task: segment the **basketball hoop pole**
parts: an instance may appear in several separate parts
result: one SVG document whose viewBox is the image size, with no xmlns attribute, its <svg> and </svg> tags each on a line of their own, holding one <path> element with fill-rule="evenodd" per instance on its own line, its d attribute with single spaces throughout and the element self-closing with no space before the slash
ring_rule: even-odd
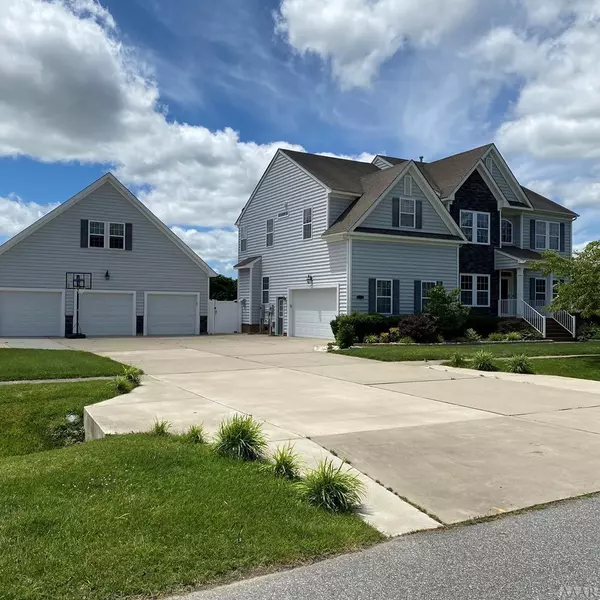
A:
<svg viewBox="0 0 600 600">
<path fill-rule="evenodd" d="M 79 273 L 67 272 L 66 274 L 65 285 L 66 289 L 74 289 L 74 312 L 75 322 L 74 331 L 66 334 L 66 338 L 84 338 L 87 336 L 82 333 L 80 325 L 80 289 L 92 289 L 92 273 Z"/>
</svg>

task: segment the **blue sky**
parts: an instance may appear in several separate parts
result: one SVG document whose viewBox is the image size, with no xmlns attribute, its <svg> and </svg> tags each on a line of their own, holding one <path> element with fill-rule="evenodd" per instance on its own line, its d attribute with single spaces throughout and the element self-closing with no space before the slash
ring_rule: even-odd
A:
<svg viewBox="0 0 600 600">
<path fill-rule="evenodd" d="M 233 222 L 276 148 L 283 145 L 369 160 L 375 152 L 430 160 L 494 140 L 522 183 L 563 202 L 583 215 L 574 228 L 577 245 L 598 238 L 600 127 L 600 0 L 453 0 L 275 0 L 222 0 L 218 2 L 139 0 L 0 0 L 0 221 L 0 241 L 6 239 L 110 169 L 187 242 L 219 271 L 230 274 L 236 250 Z"/>
</svg>

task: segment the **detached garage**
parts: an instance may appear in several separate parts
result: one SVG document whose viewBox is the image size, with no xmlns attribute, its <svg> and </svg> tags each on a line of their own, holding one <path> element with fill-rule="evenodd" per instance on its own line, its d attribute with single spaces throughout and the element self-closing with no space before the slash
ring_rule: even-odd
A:
<svg viewBox="0 0 600 600">
<path fill-rule="evenodd" d="M 297 289 L 291 291 L 291 313 L 292 327 L 291 335 L 298 337 L 304 337 L 326 339 L 333 339 L 330 323 L 338 315 L 338 287 L 330 288 Z"/>
<path fill-rule="evenodd" d="M 28 337 L 32 336 L 49 337 L 60 336 L 64 334 L 64 290 L 5 289 L 0 289 L 0 337 Z"/>
</svg>

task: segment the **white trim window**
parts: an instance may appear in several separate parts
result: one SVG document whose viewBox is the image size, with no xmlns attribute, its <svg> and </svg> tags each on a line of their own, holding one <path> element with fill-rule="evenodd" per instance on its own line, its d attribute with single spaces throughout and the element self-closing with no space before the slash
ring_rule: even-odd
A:
<svg viewBox="0 0 600 600">
<path fill-rule="evenodd" d="M 506 219 L 501 219 L 501 240 L 502 244 L 513 244 L 513 224 L 510 220 Z"/>
<path fill-rule="evenodd" d="M 557 222 L 535 220 L 535 249 L 543 250 L 547 249 L 559 251 L 560 247 L 560 224 Z"/>
<path fill-rule="evenodd" d="M 392 314 L 392 280 L 376 279 L 376 312 L 382 314 Z"/>
<path fill-rule="evenodd" d="M 421 281 L 421 309 L 423 312 L 429 300 L 429 294 L 431 290 L 437 285 L 437 281 Z"/>
<path fill-rule="evenodd" d="M 414 199 L 402 198 L 400 200 L 399 221 L 400 227 L 415 228 L 416 224 L 416 204 Z"/>
<path fill-rule="evenodd" d="M 464 305 L 474 307 L 490 307 L 490 275 L 476 274 L 460 274 L 461 286 L 461 301 Z"/>
<path fill-rule="evenodd" d="M 413 192 L 413 179 L 411 175 L 406 175 L 403 182 L 404 184 L 404 195 L 407 196 L 412 196 Z"/>
<path fill-rule="evenodd" d="M 274 219 L 270 218 L 272 219 L 267 219 L 266 224 L 266 246 L 271 248 L 274 244 Z"/>
<path fill-rule="evenodd" d="M 546 301 L 547 280 L 544 278 L 536 278 L 535 281 L 534 300 L 535 308 L 545 307 Z"/>
<path fill-rule="evenodd" d="M 264 304 L 268 304 L 269 302 L 269 294 L 270 282 L 269 277 L 263 277 L 262 280 L 262 303 Z"/>
<path fill-rule="evenodd" d="M 308 207 L 303 210 L 303 239 L 312 239 L 312 208 Z"/>
<path fill-rule="evenodd" d="M 240 226 L 239 228 L 240 248 L 240 252 L 246 252 L 247 250 L 247 227 L 245 226 Z"/>
<path fill-rule="evenodd" d="M 109 249 L 119 249 L 123 250 L 125 247 L 125 223 L 109 223 Z"/>
<path fill-rule="evenodd" d="M 91 248 L 105 248 L 105 223 L 100 221 L 91 221 L 90 219 L 89 223 L 88 246 Z"/>
<path fill-rule="evenodd" d="M 470 210 L 460 210 L 460 226 L 468 241 L 475 244 L 489 245 L 490 241 L 490 213 Z"/>
</svg>

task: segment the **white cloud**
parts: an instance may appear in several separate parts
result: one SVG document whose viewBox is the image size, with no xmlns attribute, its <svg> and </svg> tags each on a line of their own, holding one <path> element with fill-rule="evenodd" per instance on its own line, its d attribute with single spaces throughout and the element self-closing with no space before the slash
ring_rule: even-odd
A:
<svg viewBox="0 0 600 600">
<path fill-rule="evenodd" d="M 223 274 L 231 275 L 234 258 L 237 254 L 237 232 L 229 229 L 214 229 L 206 231 L 201 231 L 191 228 L 183 228 L 175 226 L 171 230 L 205 260 L 215 266 L 217 271 Z"/>
<path fill-rule="evenodd" d="M 41 205 L 34 202 L 26 202 L 14 194 L 8 197 L 0 197 L 0 238 L 5 237 L 11 237 L 38 219 L 57 206 L 55 205 Z"/>
<path fill-rule="evenodd" d="M 426 47 L 438 43 L 444 34 L 461 22 L 476 6 L 475 0 L 366 0 L 281 0 L 281 4 L 275 16 L 277 30 L 298 53 L 314 53 L 324 60 L 330 62 L 333 74 L 344 88 L 368 86 L 376 75 L 381 65 L 407 45 Z"/>
</svg>

